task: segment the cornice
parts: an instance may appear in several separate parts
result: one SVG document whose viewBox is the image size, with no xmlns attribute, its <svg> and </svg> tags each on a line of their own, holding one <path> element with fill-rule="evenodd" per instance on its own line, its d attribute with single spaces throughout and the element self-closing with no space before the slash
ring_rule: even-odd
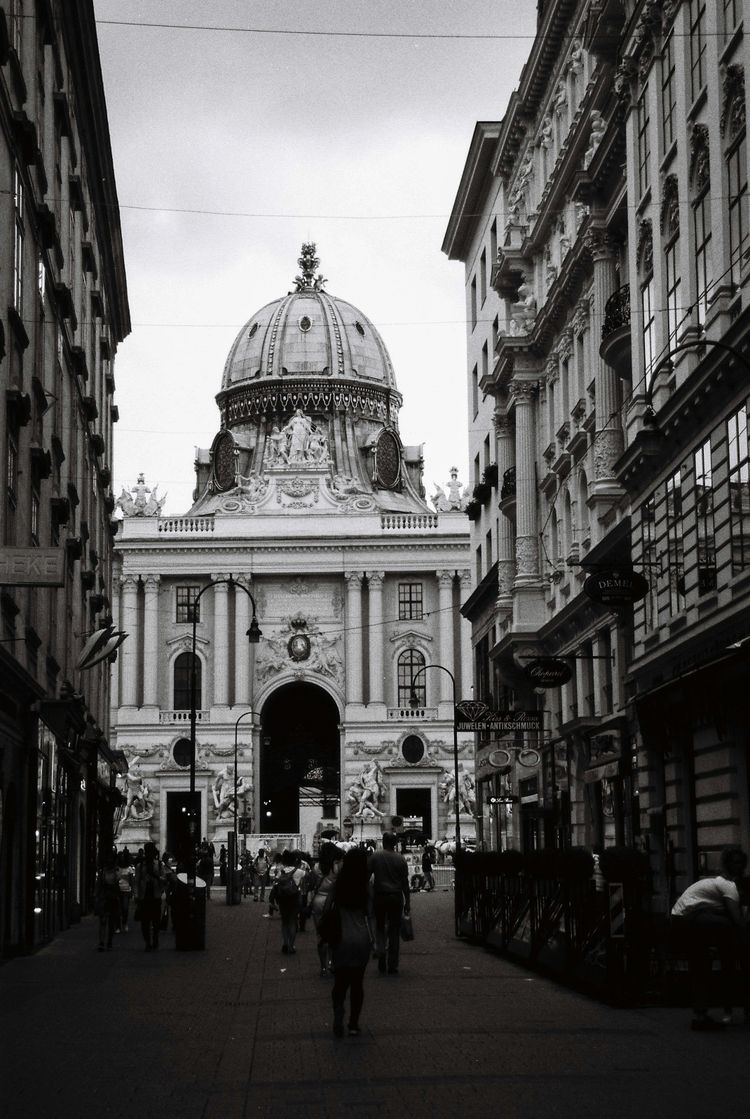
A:
<svg viewBox="0 0 750 1119">
<path fill-rule="evenodd" d="M 465 261 L 472 230 L 480 220 L 478 216 L 487 187 L 494 173 L 491 161 L 500 134 L 501 126 L 500 122 L 489 122 L 479 121 L 475 126 L 466 161 L 441 248 L 449 259 Z"/>
</svg>

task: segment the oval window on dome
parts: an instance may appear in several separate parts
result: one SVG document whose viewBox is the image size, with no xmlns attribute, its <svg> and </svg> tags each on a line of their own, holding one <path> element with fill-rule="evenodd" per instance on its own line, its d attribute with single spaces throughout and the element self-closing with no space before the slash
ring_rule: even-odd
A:
<svg viewBox="0 0 750 1119">
<path fill-rule="evenodd" d="M 258 329 L 258 323 L 253 323 L 249 330 L 248 335 L 248 339 L 252 339 L 257 331 Z"/>
<path fill-rule="evenodd" d="M 381 487 L 388 489 L 394 489 L 398 487 L 400 480 L 400 472 L 401 458 L 399 441 L 393 432 L 389 430 L 384 430 L 378 439 L 375 450 L 375 483 Z"/>
<path fill-rule="evenodd" d="M 302 332 L 306 332 L 310 330 L 312 325 L 311 319 L 307 315 L 303 315 L 299 320 L 299 328 Z"/>
<path fill-rule="evenodd" d="M 355 321 L 355 327 L 357 331 L 361 336 L 365 336 L 365 329 L 360 321 Z"/>
<path fill-rule="evenodd" d="M 401 747 L 401 751 L 405 761 L 411 764 L 416 764 L 420 762 L 424 756 L 425 752 L 424 744 L 421 738 L 416 735 L 409 735 L 405 739 Z"/>
</svg>

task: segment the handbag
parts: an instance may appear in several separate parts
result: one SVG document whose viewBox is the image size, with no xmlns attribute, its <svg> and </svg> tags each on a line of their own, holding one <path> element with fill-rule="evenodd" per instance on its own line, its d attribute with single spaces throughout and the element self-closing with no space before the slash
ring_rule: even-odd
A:
<svg viewBox="0 0 750 1119">
<path fill-rule="evenodd" d="M 410 914 L 402 913 L 400 924 L 400 935 L 402 940 L 406 942 L 414 940 L 414 932 L 412 920 Z"/>
</svg>

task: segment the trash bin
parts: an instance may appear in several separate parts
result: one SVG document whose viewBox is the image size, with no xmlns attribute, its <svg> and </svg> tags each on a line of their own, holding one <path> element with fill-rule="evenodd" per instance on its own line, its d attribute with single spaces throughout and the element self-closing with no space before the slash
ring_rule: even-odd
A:
<svg viewBox="0 0 750 1119">
<path fill-rule="evenodd" d="M 205 950 L 206 914 L 206 882 L 197 876 L 194 883 L 189 883 L 187 873 L 179 873 L 176 877 L 174 900 L 175 949 L 180 950 Z"/>
</svg>

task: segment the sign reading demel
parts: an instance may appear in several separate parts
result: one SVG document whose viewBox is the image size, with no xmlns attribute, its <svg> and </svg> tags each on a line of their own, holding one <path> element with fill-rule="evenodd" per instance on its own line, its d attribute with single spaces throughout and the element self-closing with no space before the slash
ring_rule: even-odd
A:
<svg viewBox="0 0 750 1119">
<path fill-rule="evenodd" d="M 572 677 L 572 668 L 565 660 L 551 657 L 539 657 L 524 666 L 524 673 L 533 686 L 544 688 L 558 687 L 569 682 Z"/>
<path fill-rule="evenodd" d="M 645 577 L 628 569 L 617 569 L 613 568 L 588 576 L 583 587 L 584 593 L 591 599 L 600 604 L 617 608 L 632 604 L 641 599 L 649 592 L 649 582 Z"/>
<path fill-rule="evenodd" d="M 0 547 L 0 585 L 19 586 L 62 586 L 64 582 L 64 552 L 62 548 L 20 547 Z"/>
</svg>

